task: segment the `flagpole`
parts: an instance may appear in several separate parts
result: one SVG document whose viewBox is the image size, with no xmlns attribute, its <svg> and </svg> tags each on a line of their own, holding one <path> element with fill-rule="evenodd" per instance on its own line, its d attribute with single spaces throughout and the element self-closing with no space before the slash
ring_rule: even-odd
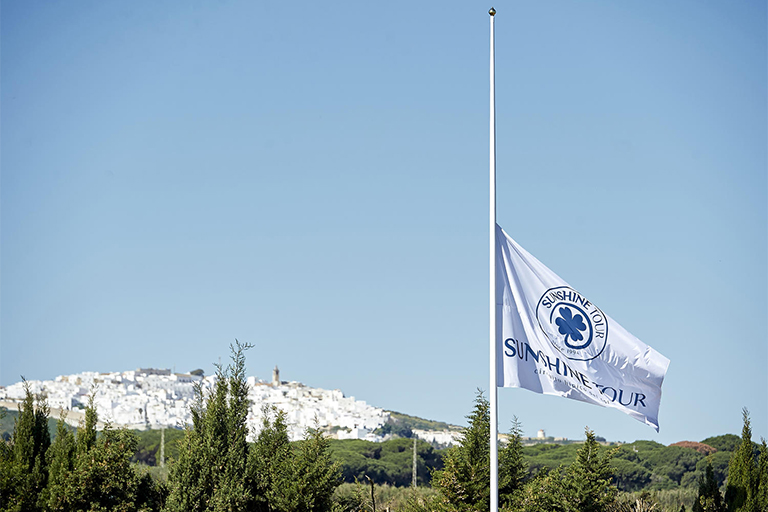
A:
<svg viewBox="0 0 768 512">
<path fill-rule="evenodd" d="M 494 23 L 496 11 L 493 7 L 489 10 L 490 20 L 490 156 L 489 230 L 489 253 L 490 271 L 489 275 L 490 289 L 490 380 L 489 385 L 490 421 L 490 512 L 498 512 L 498 428 L 497 409 L 498 405 L 497 394 L 497 350 L 496 287 L 496 161 L 495 108 L 495 44 Z"/>
</svg>

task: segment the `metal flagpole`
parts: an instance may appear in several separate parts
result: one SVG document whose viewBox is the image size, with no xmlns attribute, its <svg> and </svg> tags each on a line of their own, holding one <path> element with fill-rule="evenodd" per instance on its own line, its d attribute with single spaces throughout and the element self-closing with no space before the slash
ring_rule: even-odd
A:
<svg viewBox="0 0 768 512">
<path fill-rule="evenodd" d="M 498 512 L 498 428 L 497 409 L 498 405 L 497 394 L 497 350 L 496 287 L 496 172 L 495 99 L 495 44 L 494 23 L 496 11 L 493 7 L 489 10 L 490 18 L 490 181 L 489 233 L 490 289 L 490 384 L 489 389 L 490 413 L 490 512 Z"/>
</svg>

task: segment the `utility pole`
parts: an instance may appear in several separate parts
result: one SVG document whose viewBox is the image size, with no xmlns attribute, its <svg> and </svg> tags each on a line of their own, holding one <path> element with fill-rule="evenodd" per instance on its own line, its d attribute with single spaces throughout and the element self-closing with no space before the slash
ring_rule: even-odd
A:
<svg viewBox="0 0 768 512">
<path fill-rule="evenodd" d="M 415 436 L 413 439 L 413 454 L 412 477 L 412 487 L 415 488 L 417 487 L 417 439 Z"/>
<path fill-rule="evenodd" d="M 164 453 L 165 441 L 165 427 L 162 427 L 161 430 L 160 454 L 160 467 L 165 467 L 165 457 Z"/>
</svg>

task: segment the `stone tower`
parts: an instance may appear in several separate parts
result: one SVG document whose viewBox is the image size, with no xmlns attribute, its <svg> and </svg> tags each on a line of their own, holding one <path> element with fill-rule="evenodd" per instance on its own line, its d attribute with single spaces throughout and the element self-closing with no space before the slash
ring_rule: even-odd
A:
<svg viewBox="0 0 768 512">
<path fill-rule="evenodd" d="M 273 375 L 272 384 L 274 386 L 278 386 L 280 385 L 280 381 L 279 370 L 277 366 L 278 365 L 276 365 L 273 371 Z"/>
</svg>

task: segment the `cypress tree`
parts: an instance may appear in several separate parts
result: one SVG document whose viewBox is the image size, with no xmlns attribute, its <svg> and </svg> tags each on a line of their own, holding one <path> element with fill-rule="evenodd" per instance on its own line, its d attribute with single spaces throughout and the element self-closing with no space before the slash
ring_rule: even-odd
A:
<svg viewBox="0 0 768 512">
<path fill-rule="evenodd" d="M 226 386 L 226 403 L 223 408 L 213 420 L 218 427 L 223 419 L 225 445 L 219 460 L 223 466 L 220 471 L 219 482 L 213 497 L 213 511 L 244 510 L 252 499 L 246 485 L 246 474 L 248 454 L 248 444 L 246 439 L 248 431 L 247 420 L 249 406 L 244 351 L 252 346 L 236 342 L 236 347 L 232 347 L 232 364 L 228 367 Z M 217 388 L 217 399 L 220 398 Z"/>
<path fill-rule="evenodd" d="M 758 510 L 764 511 L 768 511 L 768 446 L 765 439 L 761 439 L 761 443 L 758 470 Z"/>
<path fill-rule="evenodd" d="M 741 441 L 737 449 L 733 454 L 729 465 L 726 486 L 725 501 L 729 512 L 765 512 L 759 508 L 759 490 L 760 478 L 758 464 L 755 456 L 753 443 L 751 439 L 752 435 L 751 425 L 748 411 L 745 407 L 742 411 L 743 417 L 743 425 Z"/>
<path fill-rule="evenodd" d="M 707 460 L 707 465 L 704 477 L 700 478 L 697 496 L 693 508 L 693 512 L 727 512 L 715 478 L 710 456 Z"/>
<path fill-rule="evenodd" d="M 98 417 L 95 406 L 95 390 L 92 390 L 89 399 L 88 404 L 85 410 L 85 417 L 83 422 L 81 422 L 77 433 L 76 446 L 76 451 L 79 456 L 86 453 L 94 446 L 97 436 L 97 427 Z"/>
<path fill-rule="evenodd" d="M 4 449 L 4 458 L 2 482 L 2 510 L 33 512 L 44 508 L 42 494 L 48 479 L 48 467 L 45 455 L 50 445 L 50 436 L 47 425 L 49 409 L 43 396 L 34 397 L 28 383 L 23 378 L 25 391 L 25 397 L 19 410 L 19 415 L 15 422 L 10 449 Z"/>
<path fill-rule="evenodd" d="M 256 441 L 251 447 L 248 460 L 248 481 L 255 503 L 255 510 L 262 511 L 284 510 L 288 507 L 290 500 L 281 490 L 289 486 L 293 474 L 290 470 L 291 448 L 287 430 L 285 413 L 273 406 L 262 408 L 263 415 L 262 426 Z"/>
<path fill-rule="evenodd" d="M 170 492 L 167 503 L 167 511 L 206 511 L 243 510 L 248 508 L 253 499 L 247 485 L 247 470 L 248 450 L 246 441 L 248 404 L 244 352 L 252 346 L 237 341 L 231 346 L 232 362 L 225 371 L 221 366 L 217 366 L 216 381 L 212 394 L 207 399 L 201 386 L 195 387 L 195 397 L 191 411 L 193 421 L 179 447 L 179 459 L 171 466 L 168 482 Z"/>
<path fill-rule="evenodd" d="M 74 433 L 65 424 L 66 415 L 65 411 L 57 422 L 57 434 L 46 455 L 49 466 L 49 476 L 46 500 L 50 511 L 65 511 L 64 502 L 65 498 L 66 480 L 68 476 L 74 469 L 74 465 L 76 449 Z"/>
</svg>

